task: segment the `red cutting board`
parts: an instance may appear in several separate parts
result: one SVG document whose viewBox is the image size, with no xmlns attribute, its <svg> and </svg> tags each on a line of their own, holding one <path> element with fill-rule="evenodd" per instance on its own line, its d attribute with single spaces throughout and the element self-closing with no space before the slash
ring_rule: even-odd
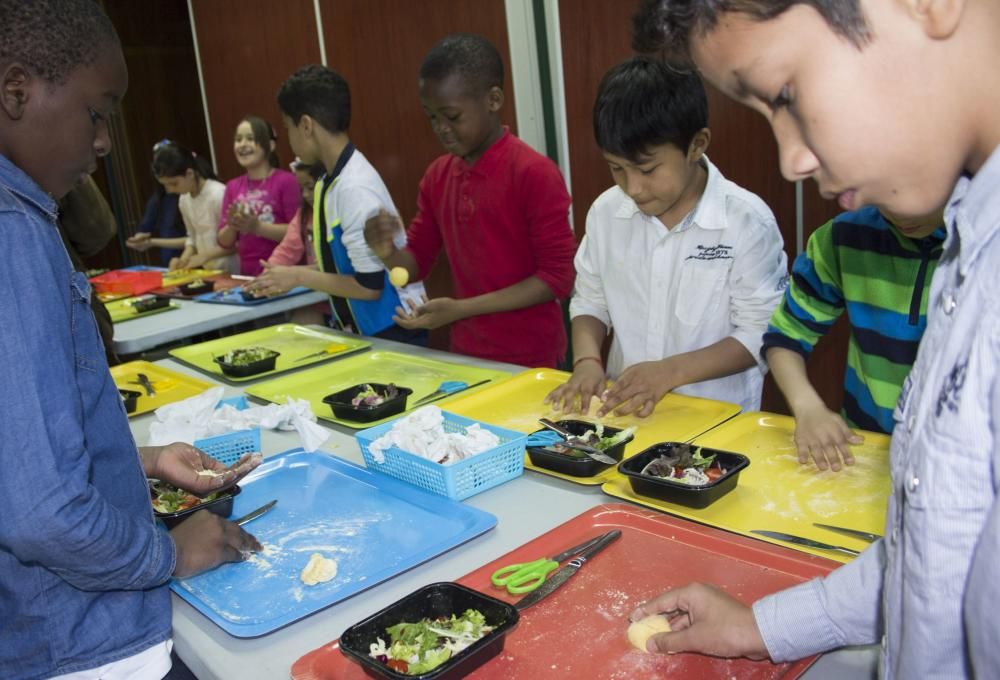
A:
<svg viewBox="0 0 1000 680">
<path fill-rule="evenodd" d="M 747 604 L 766 594 L 824 574 L 840 565 L 835 562 L 628 505 L 608 504 L 594 508 L 458 580 L 463 584 L 511 602 L 518 599 L 491 585 L 489 576 L 501 566 L 550 556 L 610 529 L 620 528 L 623 535 L 585 565 L 574 577 L 543 601 L 522 612 L 519 625 L 507 638 L 503 652 L 469 676 L 476 679 L 545 678 L 658 678 L 763 680 L 796 678 L 807 669 L 815 657 L 788 664 L 719 659 L 695 654 L 653 655 L 633 649 L 626 639 L 627 617 L 638 604 L 666 590 L 695 580 L 718 585 Z M 290 670 L 293 680 L 360 680 L 367 677 L 360 667 L 341 655 L 336 640 L 301 657 Z"/>
</svg>

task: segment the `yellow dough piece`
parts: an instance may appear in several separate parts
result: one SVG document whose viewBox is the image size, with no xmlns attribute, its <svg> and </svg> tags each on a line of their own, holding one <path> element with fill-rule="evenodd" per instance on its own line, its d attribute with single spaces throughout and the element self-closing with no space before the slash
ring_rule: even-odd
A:
<svg viewBox="0 0 1000 680">
<path fill-rule="evenodd" d="M 406 287 L 409 279 L 409 273 L 407 269 L 403 267 L 393 267 L 389 273 L 389 279 L 392 285 L 398 288 Z"/>
<path fill-rule="evenodd" d="M 301 573 L 300 578 L 303 583 L 308 586 L 312 586 L 322 582 L 326 582 L 334 578 L 337 573 L 337 561 L 325 557 L 320 553 L 313 553 Z"/>
<path fill-rule="evenodd" d="M 631 623 L 627 630 L 627 636 L 630 643 L 635 647 L 643 652 L 647 651 L 646 645 L 649 638 L 656 634 L 672 631 L 668 618 L 661 614 L 656 615 L 652 615 Z"/>
</svg>

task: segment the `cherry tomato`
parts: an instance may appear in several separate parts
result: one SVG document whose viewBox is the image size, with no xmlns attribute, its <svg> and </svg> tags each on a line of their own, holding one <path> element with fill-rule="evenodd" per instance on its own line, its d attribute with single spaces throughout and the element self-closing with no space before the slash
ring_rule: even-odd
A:
<svg viewBox="0 0 1000 680">
<path fill-rule="evenodd" d="M 408 669 L 408 664 L 406 661 L 397 659 L 391 659 L 386 663 L 387 667 L 398 672 L 407 673 Z"/>
<path fill-rule="evenodd" d="M 711 467 L 706 469 L 705 473 L 709 480 L 714 481 L 722 477 L 724 473 L 722 469 L 715 467 Z"/>
</svg>

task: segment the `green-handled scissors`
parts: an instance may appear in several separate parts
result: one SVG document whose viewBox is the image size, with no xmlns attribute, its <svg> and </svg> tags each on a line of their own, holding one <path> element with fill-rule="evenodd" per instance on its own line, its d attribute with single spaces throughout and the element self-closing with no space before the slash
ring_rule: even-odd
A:
<svg viewBox="0 0 1000 680">
<path fill-rule="evenodd" d="M 585 550 L 603 538 L 603 534 L 573 547 L 551 558 L 541 558 L 532 562 L 513 564 L 501 568 L 492 574 L 491 581 L 496 587 L 505 588 L 512 594 L 521 594 L 533 591 L 541 586 L 550 573 L 559 568 L 560 563 Z"/>
</svg>

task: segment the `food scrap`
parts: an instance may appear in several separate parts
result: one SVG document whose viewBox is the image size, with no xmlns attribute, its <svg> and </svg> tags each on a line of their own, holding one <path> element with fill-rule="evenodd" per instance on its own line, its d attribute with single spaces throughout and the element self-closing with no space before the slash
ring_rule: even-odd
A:
<svg viewBox="0 0 1000 680">
<path fill-rule="evenodd" d="M 395 385 L 391 383 L 387 386 L 384 392 L 380 394 L 371 384 L 365 384 L 360 392 L 352 398 L 351 405 L 356 408 L 374 408 L 382 404 L 395 398 L 399 395 L 399 391 Z"/>
<path fill-rule="evenodd" d="M 308 563 L 303 569 L 300 575 L 300 579 L 306 586 L 313 586 L 319 583 L 330 581 L 336 576 L 338 569 L 338 565 L 335 560 L 325 557 L 320 553 L 312 553 Z"/>
<path fill-rule="evenodd" d="M 495 627 L 487 624 L 482 613 L 477 610 L 468 609 L 459 618 L 453 614 L 450 618 L 424 619 L 415 623 L 402 622 L 386 629 L 390 642 L 389 647 L 380 636 L 376 642 L 370 645 L 370 656 L 393 670 L 409 675 L 419 675 L 428 673 L 491 632 Z"/>
<path fill-rule="evenodd" d="M 598 422 L 593 429 L 588 430 L 579 436 L 578 440 L 582 443 L 593 447 L 601 451 L 607 451 L 628 440 L 635 432 L 637 428 L 632 426 L 619 431 L 609 436 L 604 436 L 604 425 Z M 557 443 L 546 447 L 546 449 L 564 455 L 576 458 L 583 458 L 587 455 L 577 449 L 561 445 Z"/>
<path fill-rule="evenodd" d="M 163 514 L 170 514 L 189 509 L 199 504 L 213 500 L 217 497 L 218 493 L 213 493 L 203 498 L 177 488 L 165 482 L 156 481 L 150 483 L 150 490 L 153 509 L 157 512 Z"/>
<path fill-rule="evenodd" d="M 688 444 L 680 444 L 672 447 L 671 453 L 662 455 L 651 461 L 641 470 L 641 474 L 656 477 L 691 486 L 705 486 L 717 480 L 727 472 L 720 464 L 715 462 L 715 454 L 705 457 L 701 456 L 701 447 L 693 447 Z"/>
</svg>

